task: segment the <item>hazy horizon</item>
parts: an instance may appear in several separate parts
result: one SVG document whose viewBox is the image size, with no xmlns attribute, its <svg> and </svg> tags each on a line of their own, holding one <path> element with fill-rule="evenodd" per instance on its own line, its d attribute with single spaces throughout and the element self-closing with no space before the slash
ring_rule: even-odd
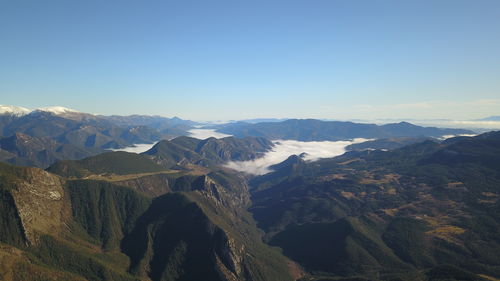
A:
<svg viewBox="0 0 500 281">
<path fill-rule="evenodd" d="M 407 118 L 359 119 L 355 118 L 337 119 L 321 118 L 299 117 L 288 117 L 276 118 L 264 116 L 260 116 L 254 119 L 235 119 L 217 120 L 213 119 L 209 120 L 198 120 L 187 117 L 183 117 L 182 119 L 201 123 L 205 126 L 230 123 L 232 122 L 249 121 L 252 123 L 261 122 L 273 122 L 282 121 L 290 119 L 314 119 L 326 121 L 343 121 L 359 123 L 384 124 L 402 122 L 407 122 L 422 126 L 471 129 L 479 130 L 478 132 L 496 129 L 500 129 L 500 115 L 491 115 L 476 119 L 460 119 L 456 120 L 450 119 L 433 119 L 427 118 L 423 119 Z M 90 112 L 86 112 L 73 108 L 68 108 L 60 106 L 51 106 L 43 108 L 28 108 L 17 105 L 10 105 L 0 104 L 0 114 L 4 111 L 4 107 L 7 108 L 13 107 L 31 111 L 40 110 L 55 110 L 57 111 L 66 110 L 105 116 L 114 115 L 107 113 L 99 114 Z M 202 139 L 208 136 L 224 137 L 229 135 L 222 134 L 214 131 L 207 134 L 207 129 L 203 129 L 198 132 L 196 128 L 191 130 L 193 136 Z M 180 117 L 178 116 L 170 116 L 166 114 L 160 114 L 154 115 L 145 113 L 143 114 L 132 112 L 121 116 L 140 115 L 159 116 L 169 118 Z M 495 120 L 485 120 L 490 117 L 494 117 Z"/>
</svg>

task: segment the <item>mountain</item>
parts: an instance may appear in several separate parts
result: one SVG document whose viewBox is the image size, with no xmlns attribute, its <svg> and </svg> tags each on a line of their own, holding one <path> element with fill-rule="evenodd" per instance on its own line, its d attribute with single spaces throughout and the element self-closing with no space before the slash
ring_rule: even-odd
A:
<svg viewBox="0 0 500 281">
<path fill-rule="evenodd" d="M 64 174 L 73 169 L 86 172 L 79 174 L 69 173 L 72 178 L 62 177 L 36 168 L 16 167 L 0 163 L 0 256 L 0 280 L 219 280 L 224 281 L 235 280 L 293 280 L 291 269 L 295 264 L 284 257 L 275 249 L 264 244 L 250 214 L 245 210 L 250 203 L 248 189 L 242 178 L 222 171 L 211 170 L 201 174 L 197 171 L 174 171 L 158 169 L 154 163 L 139 155 L 120 152 L 112 152 L 88 159 L 54 167 L 49 170 Z M 144 164 L 136 166 L 138 161 Z"/>
<path fill-rule="evenodd" d="M 383 131 L 391 137 L 422 137 L 422 136 L 439 138 L 446 135 L 474 134 L 475 133 L 469 130 L 457 129 L 453 129 L 430 127 L 425 127 L 419 126 L 406 122 L 395 123 L 382 125 L 380 127 Z"/>
<path fill-rule="evenodd" d="M 146 157 L 138 154 L 119 151 L 115 152 L 109 152 L 90 157 L 80 160 L 74 161 L 68 160 L 60 161 L 49 167 L 47 171 L 66 177 L 76 177 L 80 178 L 92 175 L 113 174 L 120 175 L 124 175 L 136 173 L 152 173 L 159 172 L 165 169 Z"/>
<path fill-rule="evenodd" d="M 0 106 L 0 135 L 5 136 L 9 136 L 16 132 L 24 133 L 34 137 L 50 137 L 65 140 L 68 134 L 78 135 L 81 140 L 87 137 L 102 138 L 102 142 L 109 141 L 98 145 L 106 145 L 116 147 L 128 145 L 134 142 L 150 143 L 158 140 L 163 137 L 169 137 L 183 135 L 196 123 L 191 121 L 181 119 L 176 117 L 172 118 L 168 118 L 157 116 L 136 115 L 126 116 L 103 116 L 90 114 L 63 107 L 58 106 L 35 109 L 31 111 L 27 109 L 13 106 Z M 93 141 L 85 142 L 87 145 Z"/>
<path fill-rule="evenodd" d="M 396 137 L 394 138 L 388 138 L 372 140 L 360 143 L 353 144 L 346 147 L 346 150 L 351 151 L 356 150 L 354 151 L 373 150 L 391 150 L 403 147 L 409 145 L 426 141 L 427 140 L 433 140 L 429 137 Z"/>
<path fill-rule="evenodd" d="M 423 127 L 404 122 L 392 124 L 381 125 L 334 121 L 324 121 L 312 119 L 292 119 L 281 122 L 269 122 L 253 124 L 245 123 L 232 123 L 218 126 L 218 132 L 232 135 L 236 137 L 252 136 L 263 137 L 273 140 L 278 139 L 286 139 L 304 141 L 334 141 L 358 138 L 369 138 L 412 137 L 434 137 L 438 138 L 447 135 L 473 134 L 473 131 L 458 129 L 444 129 L 432 127 Z"/>
<path fill-rule="evenodd" d="M 16 133 L 9 137 L 0 137 L 0 161 L 16 165 L 29 166 L 33 166 L 45 168 L 57 161 L 65 159 L 80 159 L 87 156 L 99 153 L 101 150 L 93 148 L 88 148 L 77 146 L 71 144 L 59 143 L 49 138 L 39 138 L 33 137 L 20 133 Z"/>
<path fill-rule="evenodd" d="M 219 139 L 213 138 L 202 140 L 190 137 L 182 136 L 169 141 L 165 140 L 159 142 L 149 150 L 143 153 L 156 162 L 166 167 L 172 167 L 178 164 L 189 163 L 204 166 L 209 166 L 223 163 L 231 160 L 236 161 L 242 161 L 254 159 L 260 157 L 265 152 L 273 147 L 273 143 L 266 139 L 262 138 L 250 137 L 240 138 L 228 137 Z"/>
<path fill-rule="evenodd" d="M 240 280 L 245 281 L 318 280 L 494 280 L 499 278 L 500 226 L 500 132 L 490 132 L 473 137 L 458 137 L 440 141 L 424 138 L 389 138 L 368 143 L 369 148 L 376 146 L 390 148 L 386 151 L 357 148 L 338 157 L 310 162 L 304 160 L 302 155 L 292 155 L 282 162 L 272 166 L 273 172 L 260 176 L 245 176 L 220 166 L 227 161 L 255 159 L 274 147 L 268 139 L 257 137 L 210 139 L 201 140 L 185 136 L 161 141 L 146 153 L 108 152 L 78 160 L 60 160 L 45 170 L 0 164 L 0 280 Z M 57 156 L 59 143 L 48 137 L 36 137 L 18 133 L 0 140 L 0 155 L 14 155 L 18 158 L 37 159 L 34 155 Z"/>
<path fill-rule="evenodd" d="M 9 115 L 20 116 L 25 115 L 31 112 L 29 109 L 23 107 L 13 106 L 4 105 L 0 105 L 0 115 Z"/>
<path fill-rule="evenodd" d="M 177 118 L 150 116 L 98 116 L 58 107 L 30 110 L 12 107 L 0 107 L 0 161 L 10 164 L 0 163 L 0 280 L 86 280 L 189 281 L 205 280 L 258 281 L 277 280 L 324 281 L 495 280 L 500 278 L 500 190 L 500 132 L 490 132 L 473 137 L 460 136 L 439 141 L 440 136 L 466 134 L 470 131 L 416 126 L 406 122 L 382 125 L 313 120 L 287 120 L 282 122 L 225 124 L 219 130 L 233 130 L 235 137 L 199 139 L 183 136 L 167 140 L 161 138 L 187 132 L 195 123 Z M 338 157 L 311 162 L 304 160 L 305 155 L 290 155 L 285 161 L 271 166 L 272 172 L 259 176 L 242 174 L 222 166 L 228 161 L 244 161 L 256 159 L 275 147 L 271 139 L 324 140 L 352 139 L 358 137 L 377 139 L 349 146 L 346 153 Z M 149 150 L 141 154 L 103 151 L 108 148 L 161 140 Z M 38 166 L 46 169 L 18 166 Z"/>
<path fill-rule="evenodd" d="M 76 110 L 60 106 L 53 106 L 49 107 L 44 107 L 36 109 L 33 111 L 31 112 L 46 112 L 51 113 L 57 115 L 70 115 L 83 114 L 80 112 L 76 111 Z"/>
<path fill-rule="evenodd" d="M 50 107 L 33 110 L 10 106 L 0 106 L 0 136 L 5 144 L 8 138 L 20 139 L 21 134 L 25 139 L 30 137 L 32 141 L 23 143 L 16 141 L 11 141 L 8 148 L 1 147 L 0 160 L 6 162 L 18 165 L 27 165 L 45 168 L 58 160 L 79 159 L 104 152 L 108 149 L 122 148 L 139 143 L 153 143 L 165 138 L 186 134 L 194 122 L 175 118 L 167 118 L 155 116 L 99 116 L 61 107 Z"/>
<path fill-rule="evenodd" d="M 275 122 L 281 122 L 289 119 L 287 118 L 257 118 L 253 119 L 247 119 L 236 121 L 239 122 L 252 123 Z"/>
<path fill-rule="evenodd" d="M 144 126 L 156 129 L 162 134 L 168 137 L 174 137 L 187 134 L 187 131 L 197 124 L 196 122 L 181 119 L 177 117 L 169 118 L 164 117 L 160 116 L 136 115 L 124 116 L 113 115 L 111 116 L 100 116 L 103 118 L 119 126 L 127 127 L 128 126 Z"/>
<path fill-rule="evenodd" d="M 35 111 L 31 113 L 14 119 L 9 123 L 4 125 L 2 132 L 3 136 L 9 136 L 15 133 L 23 133 L 37 138 L 46 137 L 62 143 L 70 143 L 76 145 L 87 147 L 95 147 L 103 149 L 108 148 L 116 148 L 129 145 L 135 142 L 152 142 L 161 138 L 161 134 L 154 129 L 147 127 L 120 127 L 108 121 L 89 114 L 71 112 L 62 114 L 55 114 L 51 112 L 41 111 Z"/>
<path fill-rule="evenodd" d="M 474 120 L 477 121 L 500 121 L 500 116 L 490 116 L 485 118 Z"/>
<path fill-rule="evenodd" d="M 461 137 L 449 139 L 441 143 L 429 140 L 389 151 L 353 151 L 338 157 L 308 163 L 294 157 L 278 165 L 274 172 L 252 179 L 251 184 L 252 205 L 250 209 L 260 228 L 266 232 L 265 239 L 272 245 L 281 247 L 285 255 L 297 262 L 309 273 L 311 280 L 336 280 L 340 277 L 358 280 L 494 280 L 500 277 L 500 263 L 498 257 L 500 240 L 497 234 L 500 229 L 500 165 L 500 132 L 492 132 L 474 137 Z"/>
</svg>

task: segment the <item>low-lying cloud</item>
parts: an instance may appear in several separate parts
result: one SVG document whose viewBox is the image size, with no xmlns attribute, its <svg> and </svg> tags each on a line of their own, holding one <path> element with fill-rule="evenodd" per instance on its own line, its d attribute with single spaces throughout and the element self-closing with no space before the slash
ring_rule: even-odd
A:
<svg viewBox="0 0 500 281">
<path fill-rule="evenodd" d="M 248 161 L 231 161 L 225 164 L 226 167 L 239 171 L 257 175 L 263 175 L 272 171 L 268 168 L 272 165 L 282 162 L 292 155 L 299 155 L 305 152 L 304 160 L 309 161 L 314 161 L 323 158 L 331 158 L 345 153 L 345 148 L 349 145 L 368 141 L 368 139 L 363 139 L 359 138 L 349 141 L 324 141 L 304 142 L 292 140 L 277 140 L 273 141 L 274 147 L 269 151 L 265 153 L 263 157 Z"/>
<path fill-rule="evenodd" d="M 459 134 L 457 135 L 444 135 L 440 138 L 438 139 L 443 140 L 445 140 L 450 138 L 459 137 L 473 137 L 478 135 L 476 134 Z"/>
<path fill-rule="evenodd" d="M 151 143 L 153 144 L 135 144 L 131 146 L 122 148 L 115 149 L 111 149 L 109 150 L 116 151 L 122 151 L 134 153 L 141 153 L 146 151 L 152 148 L 156 143 Z"/>
<path fill-rule="evenodd" d="M 475 121 L 474 120 L 464 121 L 459 121 L 455 120 L 450 122 L 451 126 L 458 127 L 466 128 L 470 128 L 474 129 L 474 128 L 495 129 L 500 129 L 500 121 L 483 121 L 479 120 Z"/>
<path fill-rule="evenodd" d="M 194 138 L 201 139 L 206 139 L 212 137 L 219 138 L 217 139 L 222 138 L 232 136 L 230 135 L 218 132 L 215 132 L 217 131 L 213 129 L 209 129 L 195 128 L 197 129 L 192 129 L 188 130 L 189 136 Z"/>
</svg>

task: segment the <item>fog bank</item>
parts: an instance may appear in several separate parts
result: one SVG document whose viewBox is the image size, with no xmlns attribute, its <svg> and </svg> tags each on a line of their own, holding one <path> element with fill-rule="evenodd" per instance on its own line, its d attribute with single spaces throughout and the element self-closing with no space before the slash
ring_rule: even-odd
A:
<svg viewBox="0 0 500 281">
<path fill-rule="evenodd" d="M 226 167 L 239 171 L 245 172 L 250 174 L 261 175 L 271 172 L 269 168 L 272 165 L 282 162 L 292 155 L 299 155 L 303 153 L 306 153 L 304 160 L 309 161 L 314 161 L 323 158 L 331 158 L 342 154 L 346 151 L 345 148 L 349 145 L 368 141 L 368 139 L 359 138 L 349 141 L 322 141 L 304 142 L 292 140 L 277 140 L 273 141 L 274 147 L 269 151 L 265 153 L 263 157 L 254 160 L 246 161 L 231 161 L 225 164 Z"/>
<path fill-rule="evenodd" d="M 217 131 L 213 129 L 209 129 L 195 128 L 197 129 L 192 129 L 188 130 L 189 135 L 188 136 L 199 139 L 206 139 L 212 137 L 219 138 L 217 139 L 222 138 L 232 136 L 230 135 L 218 132 L 215 132 Z"/>
<path fill-rule="evenodd" d="M 146 151 L 152 148 L 156 143 L 151 143 L 153 144 L 135 144 L 131 146 L 122 148 L 115 149 L 111 149 L 109 150 L 116 151 L 122 151 L 136 153 L 141 153 Z"/>
</svg>

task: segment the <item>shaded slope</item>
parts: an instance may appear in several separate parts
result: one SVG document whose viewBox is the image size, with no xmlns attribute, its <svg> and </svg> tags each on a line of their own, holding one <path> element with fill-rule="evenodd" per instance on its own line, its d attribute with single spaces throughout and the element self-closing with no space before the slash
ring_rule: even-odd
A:
<svg viewBox="0 0 500 281">
<path fill-rule="evenodd" d="M 271 244 L 278 245 L 284 249 L 284 253 L 302 264 L 311 271 L 332 272 L 343 276 L 358 275 L 376 276 L 386 268 L 392 268 L 404 273 L 414 270 L 411 266 L 402 263 L 383 242 L 380 238 L 374 235 L 375 231 L 367 224 L 358 219 L 352 218 L 345 218 L 332 223 L 305 224 L 300 226 L 292 227 L 278 234 L 271 240 Z M 296 241 L 303 241 L 301 244 Z"/>
<path fill-rule="evenodd" d="M 80 159 L 87 156 L 99 153 L 101 150 L 97 149 L 80 147 L 69 144 L 62 144 L 47 138 L 36 138 L 20 133 L 16 133 L 9 137 L 0 138 L 0 149 L 6 153 L 0 154 L 0 160 L 14 165 L 33 166 L 44 168 L 47 167 L 57 161 L 65 159 Z"/>
<path fill-rule="evenodd" d="M 80 280 L 84 278 L 88 280 L 137 280 L 119 268 L 120 264 L 114 264 L 109 260 L 120 259 L 120 253 L 102 253 L 99 244 L 95 245 L 87 242 L 86 236 L 79 231 L 78 222 L 74 218 L 71 208 L 71 191 L 67 189 L 63 179 L 36 168 L 20 168 L 2 165 L 0 175 L 3 180 L 0 189 L 2 196 L 0 224 L 7 227 L 5 232 L 0 230 L 0 242 L 8 244 L 10 248 L 9 253 L 3 253 L 0 249 L 0 256 L 14 254 L 6 271 L 8 275 L 5 280 L 45 280 Z"/>
<path fill-rule="evenodd" d="M 178 165 L 194 164 L 208 167 L 223 163 L 230 160 L 239 161 L 254 159 L 260 157 L 274 145 L 266 139 L 249 137 L 241 139 L 230 137 L 220 139 L 212 138 L 201 140 L 189 137 L 179 137 L 169 141 L 165 140 L 161 141 L 149 150 L 143 153 L 159 164 L 165 167 L 171 167 Z"/>
<path fill-rule="evenodd" d="M 20 255 L 6 265 L 6 274 L 11 278 L 22 276 L 22 280 L 37 280 L 38 276 L 52 276 L 54 280 L 61 278 L 68 280 L 147 280 L 202 280 L 291 280 L 286 259 L 276 251 L 260 241 L 260 235 L 245 208 L 249 203 L 248 191 L 242 179 L 223 172 L 213 172 L 207 175 L 179 174 L 168 178 L 170 188 L 168 193 L 153 200 L 140 193 L 117 182 L 90 180 L 68 180 L 35 168 L 18 168 L 7 165 L 1 165 L 0 207 L 2 211 L 0 222 L 8 231 L 0 230 L 0 246 L 5 243 Z M 134 162 L 137 158 L 124 156 L 120 161 Z M 26 270 L 21 275 L 13 271 L 20 266 Z M 0 262 L 4 255 L 11 256 L 0 248 Z"/>
<path fill-rule="evenodd" d="M 477 279 L 462 280 L 482 280 L 477 274 L 498 278 L 500 274 L 500 265 L 498 261 L 500 221 L 499 187 L 500 183 L 500 144 L 497 131 L 471 138 L 456 138 L 440 143 L 427 141 L 387 152 L 377 151 L 352 152 L 338 157 L 305 164 L 299 169 L 286 171 L 286 166 L 274 172 L 251 180 L 253 187 L 251 211 L 271 243 L 282 247 L 286 255 L 294 259 L 318 276 L 334 276 L 338 274 L 348 277 L 362 277 L 372 280 L 390 280 L 395 277 L 404 280 L 439 280 L 440 276 L 455 280 L 453 276 L 472 276 Z M 448 264 L 454 265 L 462 269 L 442 267 Z M 366 264 L 367 268 L 355 267 Z"/>
</svg>

